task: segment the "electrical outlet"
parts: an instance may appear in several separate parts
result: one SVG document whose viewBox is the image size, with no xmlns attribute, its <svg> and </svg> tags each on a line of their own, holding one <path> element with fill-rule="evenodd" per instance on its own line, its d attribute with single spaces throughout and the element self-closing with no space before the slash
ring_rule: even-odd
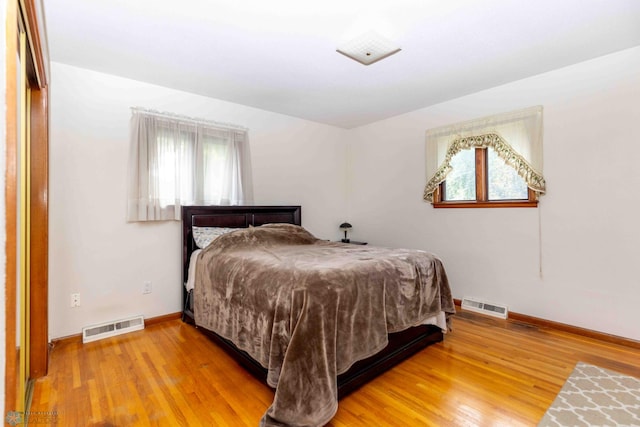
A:
<svg viewBox="0 0 640 427">
<path fill-rule="evenodd" d="M 144 284 L 143 290 L 143 294 L 148 294 L 152 293 L 152 282 L 150 281 L 145 281 Z"/>
<path fill-rule="evenodd" d="M 75 293 L 71 294 L 71 302 L 70 306 L 73 308 L 81 306 L 80 305 L 80 293 Z"/>
</svg>

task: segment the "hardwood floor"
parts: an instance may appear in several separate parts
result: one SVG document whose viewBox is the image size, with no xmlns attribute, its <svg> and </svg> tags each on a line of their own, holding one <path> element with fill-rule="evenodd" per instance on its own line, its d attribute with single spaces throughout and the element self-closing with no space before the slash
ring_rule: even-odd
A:
<svg viewBox="0 0 640 427">
<path fill-rule="evenodd" d="M 535 426 L 555 397 L 577 362 L 581 361 L 635 376 L 640 378 L 640 350 L 546 328 L 540 328 L 522 323 L 489 318 L 468 312 L 460 312 L 453 320 L 454 331 L 446 335 L 444 342 L 431 346 L 340 401 L 340 408 L 329 426 Z M 83 345 L 79 339 L 59 341 L 51 352 L 49 375 L 36 382 L 31 410 L 34 424 L 45 424 L 46 418 L 61 426 L 256 426 L 273 398 L 273 392 L 251 376 L 195 328 L 177 319 L 149 326 L 145 330 Z"/>
</svg>

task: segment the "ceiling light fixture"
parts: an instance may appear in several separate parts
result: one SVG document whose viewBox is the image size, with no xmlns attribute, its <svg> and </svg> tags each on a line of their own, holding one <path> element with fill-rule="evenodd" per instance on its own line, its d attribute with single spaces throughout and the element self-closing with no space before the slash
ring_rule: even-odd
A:
<svg viewBox="0 0 640 427">
<path fill-rule="evenodd" d="M 373 31 L 369 31 L 364 34 L 344 44 L 337 49 L 338 52 L 365 65 L 369 65 L 397 53 L 401 50 L 395 43 Z"/>
</svg>

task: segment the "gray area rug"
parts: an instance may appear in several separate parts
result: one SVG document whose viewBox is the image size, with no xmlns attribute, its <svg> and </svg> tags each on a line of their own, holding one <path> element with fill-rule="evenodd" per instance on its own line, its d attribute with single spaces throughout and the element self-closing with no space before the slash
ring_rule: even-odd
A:
<svg viewBox="0 0 640 427">
<path fill-rule="evenodd" d="M 539 423 L 538 427 L 601 426 L 640 426 L 640 380 L 632 377 L 591 365 L 579 362 L 567 380 L 556 398 Z"/>
</svg>

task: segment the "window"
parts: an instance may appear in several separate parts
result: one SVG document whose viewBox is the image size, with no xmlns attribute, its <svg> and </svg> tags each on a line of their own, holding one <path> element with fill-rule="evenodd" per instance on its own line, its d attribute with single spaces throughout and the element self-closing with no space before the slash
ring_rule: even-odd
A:
<svg viewBox="0 0 640 427">
<path fill-rule="evenodd" d="M 180 219 L 181 205 L 226 205 L 251 202 L 251 182 L 249 152 L 247 133 L 245 129 L 228 128 L 202 121 L 149 112 L 142 112 L 135 110 L 132 118 L 131 159 L 129 183 L 128 221 L 139 221 Z"/>
<path fill-rule="evenodd" d="M 158 145 L 158 200 L 162 208 L 175 205 L 177 200 L 179 205 L 202 205 L 219 204 L 226 198 L 224 186 L 225 178 L 229 173 L 228 160 L 232 158 L 229 152 L 231 148 L 225 136 L 217 136 L 203 130 L 184 128 L 174 133 L 172 129 L 160 127 L 155 138 Z"/>
<path fill-rule="evenodd" d="M 434 207 L 537 207 L 535 192 L 529 190 L 523 178 L 518 175 L 515 169 L 506 164 L 497 154 L 492 147 L 486 148 L 474 148 L 462 150 L 453 157 L 451 163 L 451 170 L 444 181 L 438 186 Z"/>
<path fill-rule="evenodd" d="M 427 131 L 427 168 L 430 178 L 425 188 L 424 198 L 438 208 L 491 207 L 537 207 L 538 196 L 544 193 L 546 185 L 541 173 L 542 165 L 542 106 L 533 108 L 434 129 Z"/>
</svg>

